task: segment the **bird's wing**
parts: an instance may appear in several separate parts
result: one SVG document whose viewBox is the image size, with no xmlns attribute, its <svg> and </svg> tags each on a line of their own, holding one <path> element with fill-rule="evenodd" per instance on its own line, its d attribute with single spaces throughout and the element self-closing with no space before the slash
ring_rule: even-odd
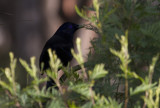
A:
<svg viewBox="0 0 160 108">
<path fill-rule="evenodd" d="M 48 61 L 49 63 L 48 49 L 50 48 L 55 51 L 58 57 L 58 59 L 59 57 L 64 66 L 66 66 L 71 59 L 73 58 L 70 50 L 71 50 L 72 47 L 73 49 L 73 44 L 72 40 L 67 40 L 63 37 L 58 35 L 55 35 L 51 37 L 46 43 L 42 51 L 40 58 L 40 62 L 39 63 L 41 69 L 41 63 L 44 62 L 44 70 L 48 68 L 49 68 L 49 64 Z"/>
<path fill-rule="evenodd" d="M 66 66 L 67 65 L 69 61 L 71 61 L 73 57 L 70 50 L 71 50 L 71 47 L 65 46 L 63 47 L 58 47 L 54 50 L 56 50 L 56 55 L 57 53 L 58 59 L 59 57 L 64 66 Z"/>
<path fill-rule="evenodd" d="M 44 48 L 41 54 L 40 59 L 40 64 L 39 64 L 41 68 L 41 63 L 44 62 L 45 63 L 44 66 L 44 70 L 48 68 L 49 66 L 49 60 L 48 49 L 51 48 L 54 52 L 55 50 L 56 54 L 61 61 L 64 66 L 67 66 L 68 62 L 72 60 L 73 57 L 71 53 L 71 48 L 73 48 L 73 45 L 71 44 L 61 44 L 57 45 L 59 44 L 56 45 L 52 44 L 51 46 L 45 45 L 48 47 L 44 47 Z"/>
<path fill-rule="evenodd" d="M 43 70 L 47 70 L 45 69 L 49 68 L 49 58 L 48 51 L 48 47 L 44 47 L 40 56 L 39 62 L 39 66 L 42 71 L 42 67 L 41 66 L 43 61 L 44 65 Z"/>
</svg>

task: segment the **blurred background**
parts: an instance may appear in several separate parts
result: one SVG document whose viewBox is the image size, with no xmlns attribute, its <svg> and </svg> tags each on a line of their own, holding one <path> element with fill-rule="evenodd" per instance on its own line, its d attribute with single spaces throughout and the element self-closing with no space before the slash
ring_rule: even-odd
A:
<svg viewBox="0 0 160 108">
<path fill-rule="evenodd" d="M 87 22 L 80 18 L 76 13 L 75 9 L 75 5 L 76 5 L 80 8 L 91 5 L 92 1 L 90 0 L 0 0 L 0 67 L 5 68 L 3 67 L 9 66 L 9 57 L 8 55 L 10 51 L 14 52 L 16 58 L 24 58 L 28 63 L 31 56 L 35 56 L 36 58 L 36 63 L 38 67 L 38 62 L 40 54 L 45 43 L 55 32 L 61 24 L 67 21 L 73 22 L 78 24 L 82 24 L 87 23 Z M 88 48 L 92 45 L 88 42 L 97 35 L 93 32 L 88 30 L 83 29 L 78 31 L 79 32 L 75 34 L 82 39 L 82 51 L 85 57 L 89 51 Z M 17 70 L 17 80 L 23 85 L 21 86 L 25 86 L 26 82 L 26 73 L 18 63 Z"/>
</svg>

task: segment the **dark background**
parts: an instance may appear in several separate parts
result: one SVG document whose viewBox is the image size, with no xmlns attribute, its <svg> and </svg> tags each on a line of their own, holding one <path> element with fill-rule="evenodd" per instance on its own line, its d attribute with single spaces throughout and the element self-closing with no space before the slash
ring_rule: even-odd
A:
<svg viewBox="0 0 160 108">
<path fill-rule="evenodd" d="M 75 6 L 76 4 L 80 8 L 91 5 L 91 0 L 0 0 L 0 67 L 4 68 L 9 65 L 9 52 L 12 51 L 15 55 L 16 58 L 20 58 L 25 59 L 28 63 L 31 56 L 35 56 L 36 58 L 36 63 L 38 67 L 38 62 L 41 51 L 45 43 L 54 33 L 63 22 L 68 21 L 80 24 L 88 23 L 85 21 L 77 15 L 75 10 Z M 92 45 L 88 42 L 96 35 L 93 32 L 88 30 L 83 29 L 76 33 L 78 37 L 82 38 L 82 53 L 84 54 L 84 58 L 87 59 L 86 55 L 89 51 L 88 48 Z M 22 83 L 22 85 L 25 85 L 26 79 L 26 73 L 22 67 L 21 67 L 18 62 L 17 70 L 16 79 Z"/>
</svg>

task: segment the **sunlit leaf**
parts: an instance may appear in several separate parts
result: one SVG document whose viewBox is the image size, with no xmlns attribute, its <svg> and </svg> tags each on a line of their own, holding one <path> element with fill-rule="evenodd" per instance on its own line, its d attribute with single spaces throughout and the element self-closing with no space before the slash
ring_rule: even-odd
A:
<svg viewBox="0 0 160 108">
<path fill-rule="evenodd" d="M 89 73 L 91 74 L 89 75 L 91 79 L 98 79 L 103 77 L 109 72 L 104 69 L 104 64 L 99 64 L 98 66 L 97 64 L 93 70 L 94 71 Z"/>
<path fill-rule="evenodd" d="M 130 94 L 131 96 L 134 95 L 144 92 L 154 87 L 156 87 L 154 86 L 158 83 L 152 83 L 154 84 L 150 84 L 146 85 L 148 84 L 143 84 L 139 86 L 138 86 L 133 90 L 131 87 L 130 90 Z"/>
<path fill-rule="evenodd" d="M 69 89 L 70 89 L 84 96 L 89 99 L 90 98 L 92 94 L 91 94 L 90 90 L 89 86 L 90 88 L 90 84 L 84 83 L 80 83 L 82 84 L 78 84 L 70 86 L 69 85 Z"/>
</svg>

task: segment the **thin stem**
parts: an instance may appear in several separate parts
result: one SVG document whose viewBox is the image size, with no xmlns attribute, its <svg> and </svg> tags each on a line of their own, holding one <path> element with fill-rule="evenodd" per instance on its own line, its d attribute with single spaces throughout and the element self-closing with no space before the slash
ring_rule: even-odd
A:
<svg viewBox="0 0 160 108">
<path fill-rule="evenodd" d="M 85 70 L 85 67 L 88 67 L 88 63 L 86 61 L 85 63 L 72 67 L 72 71 L 74 72 L 79 70 L 82 69 L 84 76 L 84 77 L 88 79 L 88 76 Z"/>
<path fill-rule="evenodd" d="M 94 93 L 93 92 L 92 87 L 90 87 L 91 97 L 92 104 L 95 105 L 94 97 Z"/>
<path fill-rule="evenodd" d="M 39 95 L 40 93 L 40 91 L 38 86 L 36 84 L 34 87 L 36 90 Z M 41 102 L 42 101 L 38 101 L 39 107 L 42 108 L 43 108 L 43 106 Z"/>
<path fill-rule="evenodd" d="M 127 108 L 128 100 L 129 100 L 128 97 L 128 79 L 125 79 L 125 107 L 123 108 Z"/>
<path fill-rule="evenodd" d="M 63 90 L 58 79 L 55 81 L 55 82 L 58 87 L 61 94 L 61 95 L 65 94 L 63 92 Z"/>
<path fill-rule="evenodd" d="M 88 76 L 85 70 L 84 65 L 81 65 L 81 68 L 83 72 L 85 82 L 87 79 L 88 81 Z"/>
<path fill-rule="evenodd" d="M 147 90 L 145 93 L 145 98 L 148 98 L 148 94 L 149 94 Z M 145 103 L 144 101 L 143 108 L 146 108 L 146 102 Z"/>
<path fill-rule="evenodd" d="M 12 96 L 7 89 L 5 92 L 11 100 L 15 100 L 15 104 L 16 102 L 15 106 L 18 108 L 22 108 L 19 102 L 18 101 L 16 96 Z"/>
</svg>

